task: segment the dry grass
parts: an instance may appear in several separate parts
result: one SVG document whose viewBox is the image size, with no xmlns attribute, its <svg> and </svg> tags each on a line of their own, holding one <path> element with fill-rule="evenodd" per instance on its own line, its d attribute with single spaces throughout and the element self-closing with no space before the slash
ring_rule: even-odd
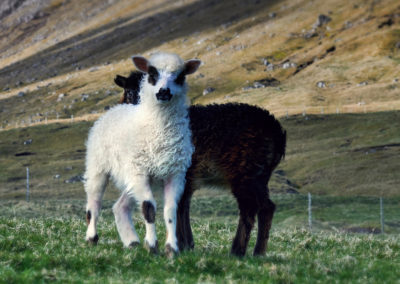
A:
<svg viewBox="0 0 400 284">
<path fill-rule="evenodd" d="M 29 37 L 16 46 L 29 45 L 12 56 L 5 56 L 0 63 L 2 68 L 13 63 L 36 62 L 35 55 L 47 48 L 51 54 L 63 57 L 68 56 L 67 49 L 86 42 L 85 49 L 72 51 L 72 56 L 78 58 L 83 56 L 85 52 L 91 52 L 91 57 L 83 61 L 85 65 L 81 70 L 73 70 L 56 58 L 52 68 L 56 67 L 59 75 L 48 77 L 32 83 L 23 82 L 22 86 L 13 87 L 17 78 L 10 78 L 9 91 L 0 92 L 2 108 L 8 110 L 0 113 L 1 121 L 8 120 L 14 123 L 3 123 L 2 127 L 13 127 L 30 115 L 50 107 L 62 114 L 66 101 L 56 102 L 57 96 L 62 93 L 68 94 L 68 100 L 80 99 L 82 93 L 90 94 L 94 101 L 84 104 L 74 104 L 64 116 L 86 117 L 89 113 L 103 111 L 104 106 L 116 104 L 120 90 L 113 85 L 113 77 L 117 74 L 128 74 L 133 68 L 129 56 L 140 51 L 146 55 L 157 50 L 166 50 L 176 52 L 186 58 L 199 57 L 205 62 L 200 71 L 205 77 L 188 79 L 191 86 L 190 95 L 194 103 L 201 103 L 237 101 L 260 105 L 268 108 L 277 115 L 301 113 L 305 110 L 310 113 L 320 113 L 323 107 L 325 113 L 346 112 L 371 112 L 400 109 L 399 91 L 400 83 L 393 83 L 394 78 L 400 78 L 400 52 L 393 47 L 399 38 L 400 25 L 396 17 L 394 25 L 378 29 L 379 24 L 387 20 L 389 15 L 400 11 L 396 1 L 388 0 L 375 4 L 344 1 L 319 1 L 311 3 L 304 1 L 278 1 L 260 5 L 254 3 L 247 6 L 234 1 L 230 5 L 222 3 L 187 1 L 173 4 L 157 1 L 122 1 L 109 5 L 99 0 L 96 9 L 86 2 L 83 7 L 73 2 L 52 1 L 49 6 L 42 8 L 50 12 L 45 26 L 55 25 L 61 29 L 49 33 L 44 40 L 29 44 Z M 260 59 L 267 58 L 275 64 L 290 60 L 298 65 L 317 58 L 316 62 L 294 75 L 294 68 L 267 71 Z M 307 39 L 301 36 L 310 29 L 320 13 L 328 14 L 333 19 L 326 26 L 318 30 L 319 36 Z M 251 85 L 255 80 L 272 77 L 281 81 L 281 86 L 243 91 L 243 87 Z M 26 109 L 21 112 L 16 106 L 21 104 L 21 100 L 16 96 L 21 90 L 41 99 L 23 101 Z M 112 46 L 97 46 L 100 38 L 106 39 L 112 34 L 120 34 L 120 41 L 114 41 Z M 144 38 L 137 33 L 129 39 L 129 30 L 151 29 Z M 201 95 L 203 88 L 213 86 L 217 90 L 206 96 Z M 61 22 L 70 21 L 70 25 L 58 26 L 60 12 L 64 13 Z M 321 89 L 316 86 L 317 81 L 325 81 L 328 88 Z M 81 19 L 75 14 L 80 9 L 89 16 Z M 334 45 L 336 49 L 333 53 L 326 54 L 326 50 Z M 112 97 L 104 96 L 104 90 L 112 90 Z M 346 20 L 353 24 L 350 28 L 344 29 Z M 269 12 L 276 12 L 276 18 L 269 18 Z M 164 29 L 160 21 L 167 19 Z M 365 86 L 357 86 L 364 81 L 369 83 Z M 101 49 L 111 47 L 112 53 Z M 93 66 L 99 70 L 89 72 Z M 19 71 L 24 75 L 23 64 Z M 43 33 L 43 27 L 35 33 Z M 202 17 L 207 15 L 209 23 Z M 61 43 L 57 47 L 55 38 Z M 110 64 L 102 65 L 107 60 Z M 197 4 L 200 8 L 194 11 Z M 198 27 L 193 25 L 193 19 Z"/>
</svg>

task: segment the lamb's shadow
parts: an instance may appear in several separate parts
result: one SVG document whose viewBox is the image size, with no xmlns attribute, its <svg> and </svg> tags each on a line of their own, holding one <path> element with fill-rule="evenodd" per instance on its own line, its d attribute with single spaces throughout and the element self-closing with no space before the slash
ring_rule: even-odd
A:
<svg viewBox="0 0 400 284">
<path fill-rule="evenodd" d="M 32 79 L 41 80 L 57 75 L 68 73 L 76 69 L 118 60 L 125 59 L 130 56 L 158 46 L 168 41 L 189 36 L 199 32 L 226 24 L 231 24 L 258 14 L 264 14 L 267 18 L 269 7 L 280 0 L 272 0 L 268 1 L 254 0 L 241 1 L 237 0 L 218 1 L 214 0 L 202 0 L 174 9 L 166 9 L 162 12 L 131 22 L 135 17 L 139 18 L 145 11 L 132 17 L 119 19 L 93 30 L 85 32 L 65 40 L 36 54 L 14 63 L 0 70 L 0 86 L 12 86 L 18 81 L 26 82 Z M 248 24 L 252 25 L 257 23 L 256 21 Z M 173 6 L 167 2 L 166 6 Z"/>
</svg>

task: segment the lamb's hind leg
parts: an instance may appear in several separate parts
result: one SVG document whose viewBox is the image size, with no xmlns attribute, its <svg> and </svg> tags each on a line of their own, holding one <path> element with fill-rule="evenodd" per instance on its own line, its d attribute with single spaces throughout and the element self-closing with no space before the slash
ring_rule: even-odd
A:
<svg viewBox="0 0 400 284">
<path fill-rule="evenodd" d="M 259 198 L 260 202 L 260 209 L 257 215 L 258 227 L 258 231 L 257 240 L 254 251 L 254 255 L 264 255 L 266 251 L 269 237 L 269 233 L 275 209 L 275 204 L 269 199 L 268 192 L 268 188 L 267 191 L 262 193 Z M 264 189 L 265 191 L 265 186 Z"/>
<path fill-rule="evenodd" d="M 182 195 L 181 199 L 178 204 L 177 215 L 177 222 L 176 229 L 178 244 L 180 250 L 190 249 L 194 249 L 194 243 L 193 236 L 190 223 L 190 204 L 193 191 L 190 180 L 186 180 L 186 183 L 184 192 Z"/>
<path fill-rule="evenodd" d="M 254 187 L 254 183 L 250 181 L 245 182 L 236 182 L 232 183 L 232 192 L 236 198 L 238 203 L 239 210 L 240 216 L 236 234 L 232 244 L 231 254 L 238 256 L 243 256 L 245 255 L 249 240 L 251 231 L 254 225 L 255 220 L 255 216 L 258 211 L 258 206 L 256 198 L 256 190 Z"/>
<path fill-rule="evenodd" d="M 250 238 L 250 234 L 255 222 L 256 209 L 254 205 L 254 200 L 250 199 L 242 198 L 237 199 L 239 207 L 240 216 L 236 234 L 232 244 L 231 254 L 238 256 L 243 256 L 245 255 L 248 244 Z"/>
<path fill-rule="evenodd" d="M 118 200 L 113 207 L 113 211 L 115 218 L 117 229 L 121 239 L 125 247 L 132 247 L 140 243 L 139 238 L 135 230 L 131 215 L 132 209 L 134 204 L 134 200 L 124 191 Z"/>
<path fill-rule="evenodd" d="M 86 215 L 86 219 L 88 227 L 86 234 L 86 240 L 90 243 L 97 244 L 98 240 L 97 228 L 96 227 L 101 208 L 101 203 L 108 179 L 108 175 L 103 173 L 90 174 L 86 173 L 85 178 L 86 178 L 85 185 L 85 189 L 87 196 Z"/>
</svg>

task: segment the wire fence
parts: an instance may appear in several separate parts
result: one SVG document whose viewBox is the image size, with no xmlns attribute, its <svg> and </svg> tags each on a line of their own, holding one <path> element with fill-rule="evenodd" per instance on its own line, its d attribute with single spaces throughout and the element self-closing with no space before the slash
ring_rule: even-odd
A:
<svg viewBox="0 0 400 284">
<path fill-rule="evenodd" d="M 272 200 L 277 204 L 277 212 L 276 217 L 278 222 L 300 226 L 307 228 L 314 233 L 323 230 L 329 230 L 350 233 L 390 234 L 395 233 L 400 233 L 400 198 L 373 196 L 343 196 L 315 195 L 308 193 L 306 194 L 296 194 L 276 195 L 272 194 Z"/>
<path fill-rule="evenodd" d="M 296 227 L 304 227 L 314 233 L 321 231 L 331 231 L 347 233 L 386 234 L 400 234 L 400 197 L 362 196 L 341 196 L 305 194 L 299 193 L 284 194 L 271 192 L 271 198 L 277 207 L 273 222 L 274 226 L 291 228 Z M 47 180 L 42 177 L 38 180 L 31 176 L 33 174 L 27 166 L 25 173 L 25 179 L 21 179 L 13 184 L 5 184 L 1 185 L 3 192 L 8 192 L 8 195 L 3 195 L 0 199 L 7 200 L 17 200 L 27 202 L 35 202 L 47 199 L 76 199 L 85 200 L 82 175 L 75 175 L 71 172 L 69 177 L 57 175 L 49 176 Z M 205 192 L 197 195 L 192 199 L 191 216 L 197 217 L 236 218 L 238 214 L 237 202 L 228 191 L 217 191 L 206 188 Z M 116 200 L 119 194 L 118 190 L 107 189 L 105 200 Z"/>
</svg>

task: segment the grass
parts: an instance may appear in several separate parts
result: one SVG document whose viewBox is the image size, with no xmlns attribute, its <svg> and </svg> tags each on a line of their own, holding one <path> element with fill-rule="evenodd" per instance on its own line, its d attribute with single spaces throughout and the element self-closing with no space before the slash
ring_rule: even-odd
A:
<svg viewBox="0 0 400 284">
<path fill-rule="evenodd" d="M 119 240 L 111 212 L 111 202 L 107 201 L 99 223 L 100 242 L 96 247 L 88 246 L 84 241 L 84 234 L 86 227 L 83 216 L 83 200 L 38 201 L 27 204 L 26 202 L 3 203 L 8 209 L 1 207 L 0 228 L 0 283 L 37 282 L 83 282 L 88 283 L 132 281 L 150 283 L 172 282 L 185 283 L 201 282 L 214 283 L 228 282 L 235 283 L 249 282 L 254 283 L 312 283 L 316 282 L 363 283 L 396 283 L 400 275 L 400 235 L 375 235 L 347 234 L 336 231 L 319 230 L 311 234 L 301 223 L 292 222 L 297 211 L 304 212 L 304 197 L 296 197 L 289 202 L 290 197 L 277 195 L 272 197 L 278 206 L 266 257 L 253 258 L 250 251 L 254 245 L 255 234 L 253 232 L 247 256 L 241 259 L 229 256 L 230 244 L 236 228 L 236 217 L 234 205 L 225 194 L 216 194 L 212 198 L 199 196 L 193 200 L 192 225 L 196 245 L 193 251 L 183 252 L 175 260 L 168 260 L 164 255 L 155 256 L 149 255 L 141 246 L 131 249 L 124 249 Z M 140 217 L 134 217 L 138 234 L 143 238 L 145 229 Z M 157 225 L 160 244 L 165 240 L 165 226 L 158 220 Z M 205 211 L 216 204 L 217 214 Z M 358 202 L 354 199 L 349 202 L 356 208 Z"/>
</svg>

